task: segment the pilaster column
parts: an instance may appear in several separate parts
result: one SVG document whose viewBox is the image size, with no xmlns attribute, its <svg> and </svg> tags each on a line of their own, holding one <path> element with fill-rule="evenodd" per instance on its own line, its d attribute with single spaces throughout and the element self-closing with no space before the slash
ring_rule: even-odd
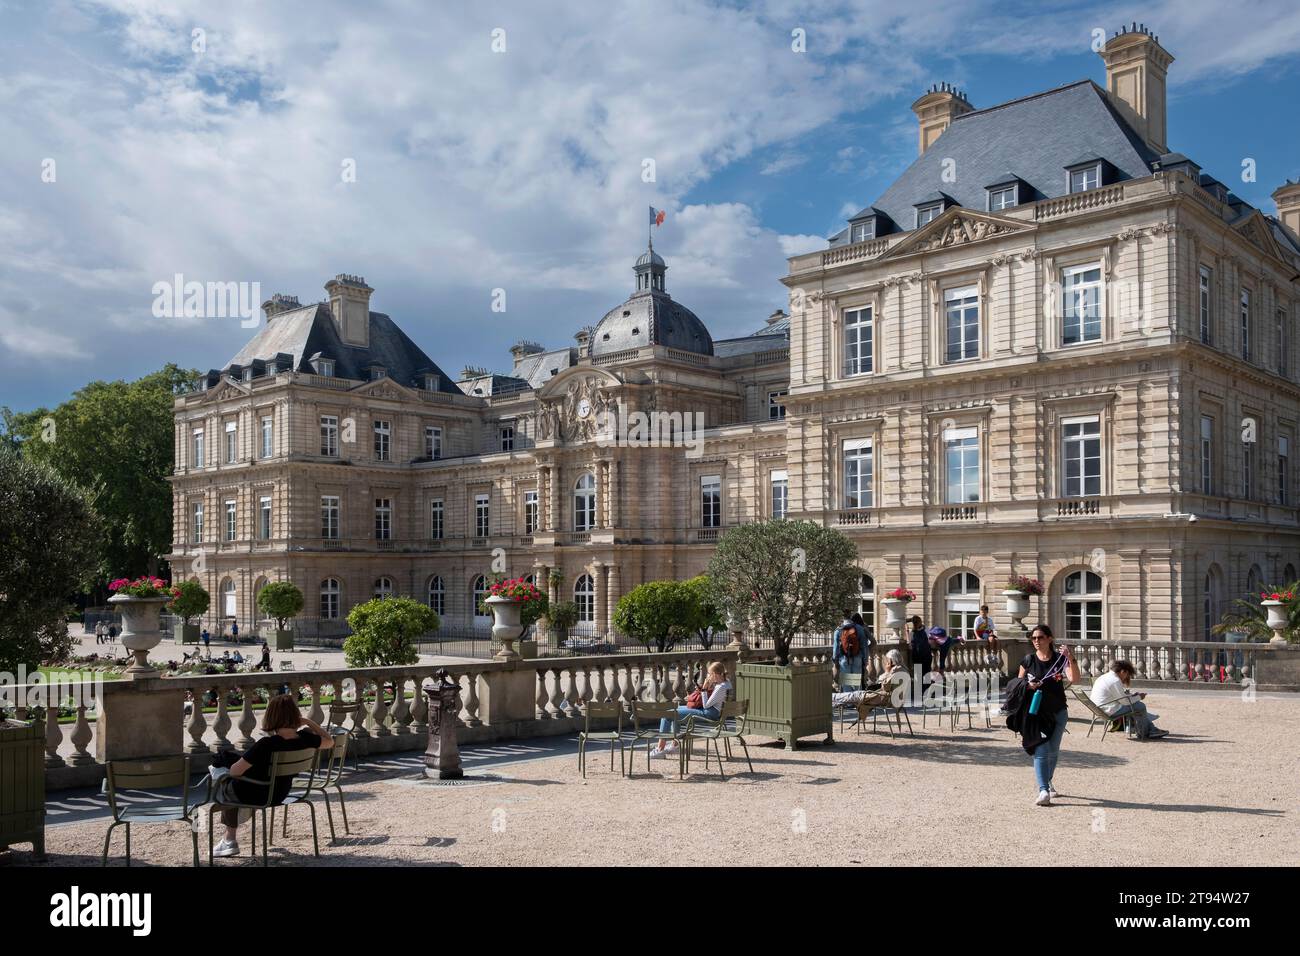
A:
<svg viewBox="0 0 1300 956">
<path fill-rule="evenodd" d="M 612 636 L 614 632 L 613 619 L 618 600 L 621 596 L 620 574 L 619 567 L 615 564 L 610 564 L 606 566 L 607 574 L 607 581 L 604 593 L 607 601 L 607 619 L 609 623 L 607 634 Z"/>
<path fill-rule="evenodd" d="M 551 508 L 549 530 L 554 531 L 560 531 L 561 515 L 560 477 L 558 473 L 559 468 L 553 465 L 549 472 L 549 484 Z"/>
<path fill-rule="evenodd" d="M 609 616 L 606 602 L 607 590 L 605 586 L 604 565 L 599 561 L 593 561 L 590 566 L 595 592 L 595 631 L 597 636 L 604 636 L 607 631 Z"/>
<path fill-rule="evenodd" d="M 609 479 L 608 483 L 609 493 L 609 527 L 614 528 L 619 527 L 620 518 L 619 507 L 619 489 L 618 481 L 619 475 L 618 462 L 615 458 L 609 462 Z"/>
</svg>

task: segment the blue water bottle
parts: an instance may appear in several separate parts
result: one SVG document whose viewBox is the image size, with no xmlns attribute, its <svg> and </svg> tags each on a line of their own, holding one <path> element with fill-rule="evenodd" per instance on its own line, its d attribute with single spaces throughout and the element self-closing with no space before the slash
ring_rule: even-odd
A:
<svg viewBox="0 0 1300 956">
<path fill-rule="evenodd" d="M 1042 696 L 1042 691 L 1040 689 L 1034 691 L 1028 710 L 1029 714 L 1035 715 L 1039 712 Z"/>
</svg>

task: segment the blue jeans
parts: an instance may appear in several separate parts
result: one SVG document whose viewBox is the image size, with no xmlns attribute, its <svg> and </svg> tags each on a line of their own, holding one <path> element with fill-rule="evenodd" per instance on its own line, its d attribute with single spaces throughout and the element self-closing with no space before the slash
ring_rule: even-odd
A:
<svg viewBox="0 0 1300 956">
<path fill-rule="evenodd" d="M 1149 713 L 1144 702 L 1138 701 L 1129 704 L 1121 705 L 1112 717 L 1119 718 L 1131 715 L 1135 721 L 1137 735 L 1142 738 L 1148 737 L 1155 728 L 1153 721 L 1156 716 Z"/>
<path fill-rule="evenodd" d="M 1037 746 L 1032 752 L 1035 774 L 1039 791 L 1050 788 L 1059 756 L 1059 752 L 1068 717 L 1068 711 L 1063 709 L 1055 715 L 1056 724 L 1052 735 Z"/>
<path fill-rule="evenodd" d="M 700 716 L 715 721 L 719 719 L 720 713 L 719 708 L 691 708 L 680 705 L 677 709 L 678 720 L 663 718 L 660 723 L 660 732 L 664 733 L 671 732 L 676 733 L 680 719 L 691 715 Z"/>
</svg>

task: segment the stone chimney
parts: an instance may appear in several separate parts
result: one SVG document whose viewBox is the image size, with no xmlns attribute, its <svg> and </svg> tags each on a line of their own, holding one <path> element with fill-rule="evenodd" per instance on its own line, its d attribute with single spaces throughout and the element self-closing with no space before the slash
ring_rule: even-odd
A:
<svg viewBox="0 0 1300 956">
<path fill-rule="evenodd" d="M 521 363 L 530 356 L 544 352 L 544 348 L 538 343 L 527 340 L 521 340 L 511 347 L 510 352 L 513 358 L 514 368 L 517 371 Z"/>
<path fill-rule="evenodd" d="M 1123 28 L 1108 41 L 1100 52 L 1106 67 L 1106 87 L 1112 103 L 1154 151 L 1167 153 L 1166 72 L 1174 57 L 1159 44 L 1158 39 L 1142 24 L 1134 23 L 1128 28 Z"/>
<path fill-rule="evenodd" d="M 974 110 L 964 93 L 947 83 L 941 83 L 932 87 L 921 97 L 914 102 L 911 107 L 919 122 L 919 155 L 924 153 L 947 127 L 958 117 Z"/>
<path fill-rule="evenodd" d="M 301 307 L 298 297 L 276 293 L 267 300 L 261 304 L 268 326 L 274 317 L 284 312 L 294 310 Z"/>
<path fill-rule="evenodd" d="M 581 360 L 590 357 L 591 340 L 596 328 L 588 326 L 581 329 L 575 334 L 575 339 L 578 344 L 578 358 Z"/>
<path fill-rule="evenodd" d="M 1300 180 L 1293 182 L 1289 180 L 1271 194 L 1276 206 L 1277 217 L 1282 223 L 1300 241 Z"/>
<path fill-rule="evenodd" d="M 329 299 L 331 311 L 341 338 L 346 344 L 366 348 L 369 343 L 369 299 L 374 290 L 360 276 L 340 274 L 325 284 Z"/>
</svg>

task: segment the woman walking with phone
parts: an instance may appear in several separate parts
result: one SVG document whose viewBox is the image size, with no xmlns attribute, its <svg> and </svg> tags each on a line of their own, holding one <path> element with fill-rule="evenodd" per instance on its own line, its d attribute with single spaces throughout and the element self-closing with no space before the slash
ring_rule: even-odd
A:
<svg viewBox="0 0 1300 956">
<path fill-rule="evenodd" d="M 1036 806 L 1049 806 L 1057 793 L 1053 785 L 1053 775 L 1058 761 L 1061 742 L 1068 718 L 1065 690 L 1065 679 L 1073 683 L 1080 681 L 1080 671 L 1069 647 L 1064 645 L 1057 651 L 1050 626 L 1039 623 L 1031 633 L 1033 652 L 1025 656 L 1020 663 L 1018 677 L 1026 679 L 1030 696 L 1029 713 L 1051 715 L 1055 722 L 1051 735 L 1033 748 L 1034 770 L 1039 791 Z"/>
</svg>

